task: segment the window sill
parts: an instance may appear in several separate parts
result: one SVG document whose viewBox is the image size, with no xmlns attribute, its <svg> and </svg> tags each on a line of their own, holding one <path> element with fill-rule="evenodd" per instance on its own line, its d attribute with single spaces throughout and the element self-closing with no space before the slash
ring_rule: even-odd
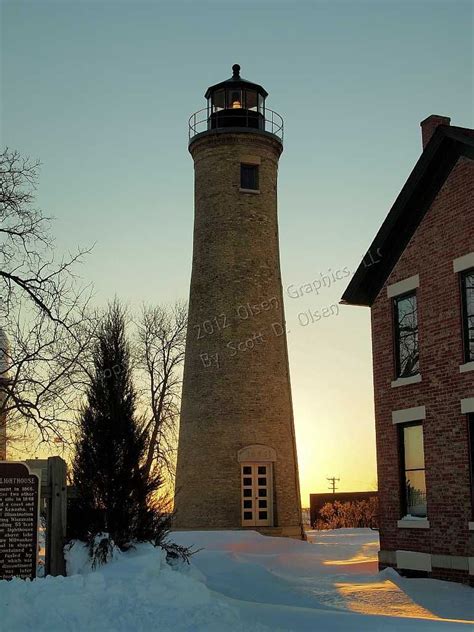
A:
<svg viewBox="0 0 474 632">
<path fill-rule="evenodd" d="M 397 525 L 398 528 L 406 528 L 425 529 L 429 529 L 430 525 L 429 520 L 424 519 L 403 518 L 405 519 L 398 520 Z"/>
<path fill-rule="evenodd" d="M 260 194 L 260 190 L 258 189 L 250 189 L 240 188 L 239 191 L 243 193 Z"/>
<path fill-rule="evenodd" d="M 472 522 L 468 522 L 468 530 L 470 531 L 474 531 L 474 521 Z"/>
<path fill-rule="evenodd" d="M 470 371 L 474 371 L 474 361 L 469 361 L 471 362 L 467 362 L 459 366 L 459 369 L 460 373 L 468 372 Z"/>
<path fill-rule="evenodd" d="M 422 378 L 421 374 L 419 374 L 412 376 L 403 378 L 401 377 L 391 382 L 391 388 L 407 385 L 418 383 L 422 382 Z"/>
</svg>

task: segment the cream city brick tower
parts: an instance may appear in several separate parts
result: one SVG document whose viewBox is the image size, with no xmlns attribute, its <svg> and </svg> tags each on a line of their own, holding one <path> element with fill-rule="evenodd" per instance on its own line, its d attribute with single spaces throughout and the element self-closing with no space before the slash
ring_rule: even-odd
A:
<svg viewBox="0 0 474 632">
<path fill-rule="evenodd" d="M 277 180 L 278 162 L 282 149 L 283 122 L 281 118 L 265 106 L 266 90 L 240 77 L 240 66 L 234 65 L 232 78 L 207 89 L 207 108 L 191 117 L 189 149 L 195 163 L 195 215 L 193 257 L 175 495 L 176 529 L 227 529 L 248 528 L 274 534 L 302 537 L 299 482 L 289 374 L 279 255 L 277 212 Z"/>
</svg>

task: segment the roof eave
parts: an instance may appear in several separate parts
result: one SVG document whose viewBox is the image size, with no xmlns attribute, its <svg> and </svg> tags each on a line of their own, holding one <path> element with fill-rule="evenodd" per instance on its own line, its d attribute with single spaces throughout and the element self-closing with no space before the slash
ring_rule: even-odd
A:
<svg viewBox="0 0 474 632">
<path fill-rule="evenodd" d="M 366 258 L 361 262 L 341 299 L 344 304 L 366 306 L 371 307 L 398 260 L 452 169 L 461 155 L 474 159 L 474 136 L 469 136 L 463 128 L 439 126 L 415 166 L 368 250 L 372 264 L 366 265 Z M 373 253 L 380 257 L 380 261 L 373 262 Z M 397 239 L 392 238 L 395 232 Z"/>
</svg>

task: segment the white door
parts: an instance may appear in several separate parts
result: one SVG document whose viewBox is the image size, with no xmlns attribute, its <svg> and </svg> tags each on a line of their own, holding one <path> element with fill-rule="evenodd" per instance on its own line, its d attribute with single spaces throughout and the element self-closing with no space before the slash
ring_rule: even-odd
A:
<svg viewBox="0 0 474 632">
<path fill-rule="evenodd" d="M 270 462 L 264 463 L 248 463 L 243 462 L 241 466 L 242 494 L 242 526 L 273 526 L 272 496 L 272 465 Z"/>
</svg>

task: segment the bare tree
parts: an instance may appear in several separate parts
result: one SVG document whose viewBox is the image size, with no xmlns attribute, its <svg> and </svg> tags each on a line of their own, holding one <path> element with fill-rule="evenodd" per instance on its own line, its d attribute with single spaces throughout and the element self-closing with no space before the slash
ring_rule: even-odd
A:
<svg viewBox="0 0 474 632">
<path fill-rule="evenodd" d="M 10 341 L 9 349 L 4 349 L 4 377 L 8 375 L 8 380 L 3 384 L 7 394 L 2 400 L 3 410 L 8 414 L 9 434 L 34 436 L 41 441 L 63 440 L 73 417 L 74 403 L 78 395 L 77 382 L 83 379 L 82 356 L 87 349 L 94 320 L 86 313 L 90 289 L 78 289 L 77 279 L 73 272 L 75 264 L 79 263 L 86 251 L 80 251 L 57 261 L 55 257 L 54 242 L 51 235 L 51 220 L 35 207 L 35 192 L 40 163 L 20 156 L 18 152 L 5 149 L 0 155 L 0 324 Z"/>
<path fill-rule="evenodd" d="M 182 367 L 184 356 L 187 319 L 187 306 L 181 301 L 170 307 L 143 307 L 137 326 L 137 343 L 135 347 L 137 376 L 137 384 L 141 384 L 140 398 L 144 412 L 143 430 L 147 438 L 147 451 L 145 468 L 148 475 L 156 467 L 167 470 L 169 476 L 173 477 L 177 437 L 177 431 L 182 378 Z"/>
</svg>

